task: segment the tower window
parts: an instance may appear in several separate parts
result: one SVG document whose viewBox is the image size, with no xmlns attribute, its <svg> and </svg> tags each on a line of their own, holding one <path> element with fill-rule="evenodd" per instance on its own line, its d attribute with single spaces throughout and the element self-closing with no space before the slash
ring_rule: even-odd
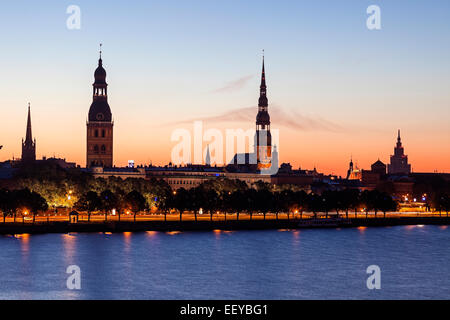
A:
<svg viewBox="0 0 450 320">
<path fill-rule="evenodd" d="M 106 151 L 106 147 L 107 146 L 103 145 L 101 147 L 101 153 L 105 153 Z"/>
<path fill-rule="evenodd" d="M 102 132 L 102 136 L 104 139 L 105 135 L 105 130 L 103 128 Z"/>
<path fill-rule="evenodd" d="M 98 138 L 99 133 L 97 129 L 96 129 L 94 134 L 96 138 L 97 136 Z"/>
<path fill-rule="evenodd" d="M 95 145 L 94 148 L 94 153 L 99 153 L 99 149 L 98 145 Z"/>
</svg>

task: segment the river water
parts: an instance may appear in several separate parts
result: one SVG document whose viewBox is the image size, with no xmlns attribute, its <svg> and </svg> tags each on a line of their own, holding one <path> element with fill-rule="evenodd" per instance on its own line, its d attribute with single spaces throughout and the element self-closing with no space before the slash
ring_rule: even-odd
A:
<svg viewBox="0 0 450 320">
<path fill-rule="evenodd" d="M 0 236 L 0 299 L 431 299 L 450 299 L 450 293 L 450 228 L 445 226 L 402 226 L 373 228 L 244 231 L 228 232 L 223 231 L 166 233 L 152 232 L 105 234 L 54 234 L 11 236 Z M 369 265 L 379 265 L 381 289 L 368 290 L 366 283 L 369 275 L 366 270 Z M 66 273 L 67 267 L 76 264 L 80 269 L 80 279 L 81 289 L 69 290 L 66 283 L 70 274 Z"/>
</svg>

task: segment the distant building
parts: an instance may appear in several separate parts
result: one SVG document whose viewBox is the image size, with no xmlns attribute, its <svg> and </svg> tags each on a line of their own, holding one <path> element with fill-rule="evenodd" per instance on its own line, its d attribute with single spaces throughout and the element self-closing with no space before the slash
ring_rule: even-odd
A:
<svg viewBox="0 0 450 320">
<path fill-rule="evenodd" d="M 351 159 L 349 163 L 349 169 L 347 170 L 347 174 L 346 179 L 349 180 L 361 180 L 362 178 L 362 170 L 360 170 L 356 164 L 355 166 L 351 157 Z"/>
<path fill-rule="evenodd" d="M 89 170 L 95 178 L 104 178 L 106 179 L 110 177 L 117 177 L 122 179 L 133 178 L 139 178 L 146 179 L 146 171 L 144 167 L 134 168 L 127 167 L 121 168 L 106 168 L 98 166 L 86 170 Z"/>
<path fill-rule="evenodd" d="M 390 163 L 388 166 L 388 173 L 392 175 L 407 175 L 411 173 L 411 166 L 408 162 L 408 156 L 404 154 L 404 149 L 402 145 L 400 134 L 400 130 L 398 130 L 398 135 L 396 147 L 394 149 L 394 155 L 391 155 L 390 159 Z"/>
<path fill-rule="evenodd" d="M 241 153 L 235 154 L 228 166 L 228 170 L 236 172 L 259 172 L 268 175 L 275 174 L 278 169 L 278 152 L 274 150 L 276 158 L 277 159 L 273 159 L 272 144 L 272 138 L 270 130 L 270 116 L 268 112 L 267 85 L 266 84 L 264 58 L 263 56 L 260 90 L 260 96 L 258 102 L 258 112 L 256 118 L 256 130 L 254 140 L 253 152 L 247 153 Z M 276 160 L 273 166 L 272 164 L 272 160 Z"/>
<path fill-rule="evenodd" d="M 206 166 L 210 166 L 211 164 L 211 159 L 210 154 L 209 145 L 207 145 L 207 148 L 205 160 L 205 164 Z"/>
<path fill-rule="evenodd" d="M 30 104 L 28 104 L 28 113 L 27 124 L 25 142 L 22 138 L 22 162 L 25 163 L 34 163 L 36 159 L 36 140 L 33 140 L 32 136 L 31 115 L 30 108 Z"/>
<path fill-rule="evenodd" d="M 383 162 L 378 159 L 376 162 L 371 165 L 371 170 L 372 172 L 377 173 L 382 177 L 386 175 L 386 166 Z"/>
<path fill-rule="evenodd" d="M 98 166 L 103 167 L 113 167 L 113 125 L 112 114 L 107 99 L 107 93 L 106 72 L 102 65 L 101 50 L 100 53 L 100 57 L 98 62 L 98 66 L 94 74 L 95 81 L 93 85 L 93 101 L 90 107 L 87 124 L 87 158 L 86 167 L 92 167 Z"/>
</svg>

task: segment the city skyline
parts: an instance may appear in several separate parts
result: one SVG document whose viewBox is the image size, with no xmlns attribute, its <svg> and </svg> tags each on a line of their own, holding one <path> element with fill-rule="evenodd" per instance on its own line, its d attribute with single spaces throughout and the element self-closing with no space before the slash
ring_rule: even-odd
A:
<svg viewBox="0 0 450 320">
<path fill-rule="evenodd" d="M 85 166 L 86 135 L 84 127 L 91 97 L 90 93 L 99 41 L 104 43 L 104 62 L 107 69 L 110 88 L 110 100 L 115 122 L 114 164 L 124 167 L 131 158 L 138 164 L 165 164 L 170 162 L 170 150 L 176 144 L 170 142 L 171 131 L 180 127 L 192 130 L 193 120 L 203 120 L 208 127 L 253 129 L 258 90 L 261 49 L 265 48 L 272 127 L 280 130 L 280 163 L 289 162 L 295 167 L 310 169 L 317 167 L 321 172 L 345 176 L 351 154 L 360 168 L 367 168 L 378 159 L 388 164 L 398 128 L 402 130 L 402 139 L 414 172 L 449 172 L 450 158 L 450 130 L 446 127 L 449 111 L 450 98 L 446 89 L 450 83 L 448 74 L 449 62 L 435 48 L 447 45 L 445 32 L 439 30 L 439 23 L 448 28 L 438 11 L 449 5 L 442 3 L 423 11 L 435 20 L 418 29 L 415 39 L 401 39 L 403 24 L 389 15 L 400 14 L 399 5 L 383 4 L 384 27 L 397 30 L 396 36 L 374 33 L 364 28 L 364 5 L 358 5 L 350 11 L 361 14 L 341 23 L 348 35 L 350 25 L 361 23 L 361 29 L 351 33 L 356 39 L 339 45 L 332 41 L 326 46 L 304 46 L 303 50 L 284 56 L 290 46 L 286 41 L 280 41 L 280 49 L 258 36 L 240 50 L 221 52 L 215 48 L 205 52 L 204 47 L 188 46 L 182 51 L 176 49 L 178 34 L 172 30 L 167 31 L 168 39 L 157 38 L 158 46 L 154 48 L 139 33 L 124 45 L 133 49 L 126 52 L 117 45 L 122 41 L 96 34 L 90 12 L 99 6 L 80 2 L 84 20 L 80 31 L 66 30 L 64 10 L 57 14 L 58 6 L 50 10 L 49 25 L 61 20 L 61 29 L 54 37 L 64 39 L 68 49 L 44 45 L 50 43 L 48 36 L 39 43 L 29 38 L 26 21 L 5 40 L 8 49 L 1 53 L 5 61 L 12 61 L 3 68 L 2 86 L 6 89 L 0 100 L 4 116 L 0 128 L 3 148 L 0 152 L 0 161 L 20 156 L 20 141 L 24 134 L 27 104 L 30 100 L 33 117 L 33 135 L 37 140 L 36 157 L 53 156 L 62 157 Z M 316 34 L 318 42 L 330 30 L 308 21 L 299 23 L 304 44 L 314 44 L 314 39 L 307 33 Z M 369 45 L 365 50 L 360 48 L 352 55 L 329 52 L 358 44 Z M 288 28 L 277 23 L 273 28 L 265 27 L 266 35 L 283 34 Z M 17 37 L 23 39 L 32 50 L 26 54 L 16 49 Z M 404 55 L 417 38 L 429 46 Z M 240 25 L 251 9 L 264 9 L 244 6 L 242 16 L 235 18 Z M 301 12 L 319 13 L 313 4 L 303 6 Z M 237 46 L 240 42 L 226 37 L 222 45 Z M 108 14 L 119 17 L 118 8 L 109 8 Z M 392 63 L 397 66 L 398 75 L 387 69 Z M 257 34 L 251 21 L 248 36 Z M 419 11 L 423 4 L 414 4 L 412 14 Z M 239 114 L 236 122 L 229 122 L 232 113 Z M 383 45 L 385 52 L 376 51 L 376 45 Z M 164 5 L 158 5 L 156 12 L 164 12 Z M 35 18 L 41 17 L 42 10 L 37 9 Z M 310 57 L 320 53 L 322 61 Z M 347 68 L 357 63 L 356 71 Z M 189 30 L 199 27 L 188 23 Z M 330 10 L 341 9 L 330 4 Z M 103 16 L 100 21 L 108 22 L 107 17 Z M 124 25 L 134 24 L 126 19 Z M 435 30 L 437 35 L 428 37 Z"/>
</svg>

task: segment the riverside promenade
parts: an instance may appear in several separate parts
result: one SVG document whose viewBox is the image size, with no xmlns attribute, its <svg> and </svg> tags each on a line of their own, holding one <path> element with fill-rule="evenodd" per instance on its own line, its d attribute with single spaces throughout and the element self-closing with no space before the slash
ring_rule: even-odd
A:
<svg viewBox="0 0 450 320">
<path fill-rule="evenodd" d="M 385 217 L 380 213 L 377 217 L 361 215 L 354 217 L 345 218 L 345 214 L 339 218 L 322 216 L 315 218 L 308 216 L 298 216 L 287 218 L 287 215 L 281 215 L 277 218 L 270 214 L 265 219 L 260 215 L 249 218 L 246 214 L 238 219 L 219 219 L 215 217 L 211 219 L 204 216 L 195 218 L 189 215 L 183 216 L 181 221 L 173 215 L 169 216 L 158 215 L 148 219 L 138 216 L 135 222 L 134 218 L 124 217 L 119 220 L 103 220 L 98 216 L 92 216 L 89 222 L 86 218 L 71 223 L 68 219 L 51 220 L 37 219 L 33 222 L 29 220 L 20 219 L 15 222 L 6 221 L 0 224 L 0 234 L 18 234 L 27 233 L 31 234 L 48 233 L 93 232 L 132 232 L 155 231 L 169 232 L 182 231 L 222 231 L 245 230 L 286 229 L 321 228 L 340 228 L 373 227 L 408 225 L 450 225 L 450 219 L 446 214 L 438 215 L 390 214 Z"/>
</svg>

